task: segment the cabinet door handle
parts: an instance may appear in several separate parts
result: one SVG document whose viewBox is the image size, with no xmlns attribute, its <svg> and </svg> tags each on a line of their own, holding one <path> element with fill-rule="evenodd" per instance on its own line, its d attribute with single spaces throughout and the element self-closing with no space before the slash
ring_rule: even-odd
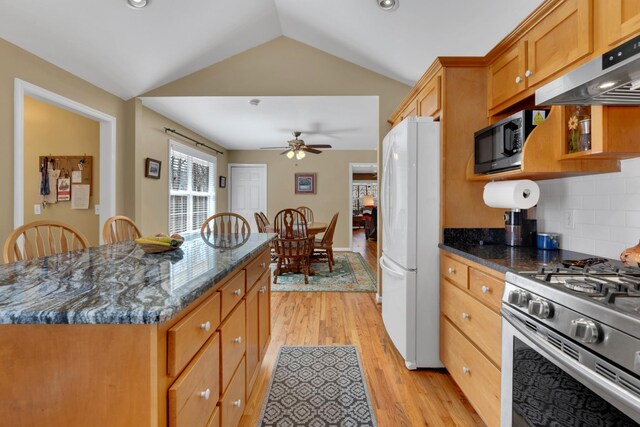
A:
<svg viewBox="0 0 640 427">
<path fill-rule="evenodd" d="M 455 268 L 451 267 L 448 268 L 448 273 L 453 274 L 456 272 Z"/>
<path fill-rule="evenodd" d="M 206 399 L 204 400 L 208 400 L 210 396 L 210 390 L 208 387 L 205 391 L 201 391 L 200 393 L 200 397 Z"/>
<path fill-rule="evenodd" d="M 265 268 L 266 267 L 266 263 L 264 262 L 263 261 L 260 265 L 261 268 Z"/>
<path fill-rule="evenodd" d="M 235 295 L 239 295 L 237 296 L 241 295 L 242 292 L 241 289 L 236 289 L 233 293 Z"/>
<path fill-rule="evenodd" d="M 205 331 L 209 331 L 211 327 L 211 325 L 210 321 L 208 321 L 206 322 L 201 324 L 200 327 L 202 329 Z"/>
<path fill-rule="evenodd" d="M 242 343 L 242 338 L 241 336 L 236 338 L 235 339 L 234 337 L 233 342 L 238 344 Z"/>
<path fill-rule="evenodd" d="M 486 285 L 482 285 L 481 288 L 482 293 L 486 294 L 490 292 L 491 289 L 487 286 Z"/>
<path fill-rule="evenodd" d="M 470 369 L 466 367 L 463 367 L 462 370 L 463 374 L 468 374 L 470 373 Z"/>
<path fill-rule="evenodd" d="M 468 313 L 464 312 L 463 312 L 461 316 L 462 318 L 462 319 L 466 320 L 470 318 L 470 315 Z"/>
<path fill-rule="evenodd" d="M 240 408 L 239 407 L 241 406 L 242 402 L 239 398 L 238 400 L 233 401 L 233 406 Z"/>
<path fill-rule="evenodd" d="M 518 84 L 520 84 L 523 80 L 521 76 L 517 76 L 515 79 L 515 83 Z"/>
<path fill-rule="evenodd" d="M 533 72 L 529 69 L 528 68 L 525 72 L 525 77 L 527 77 L 527 78 L 532 76 L 533 74 Z"/>
<path fill-rule="evenodd" d="M 259 292 L 264 294 L 266 291 L 266 287 L 264 286 L 262 287 L 261 287 Z"/>
</svg>

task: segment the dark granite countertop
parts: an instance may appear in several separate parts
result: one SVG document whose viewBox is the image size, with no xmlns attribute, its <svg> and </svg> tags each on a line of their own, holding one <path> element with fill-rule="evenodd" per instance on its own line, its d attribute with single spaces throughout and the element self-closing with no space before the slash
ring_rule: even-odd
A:
<svg viewBox="0 0 640 427">
<path fill-rule="evenodd" d="M 224 249 L 214 248 L 200 237 L 198 232 L 186 236 L 184 243 L 180 249 L 160 254 L 145 254 L 134 242 L 125 242 L 0 266 L 0 324 L 152 324 L 168 321 L 240 265 L 267 247 L 274 234 L 251 234 L 243 245 L 234 249 Z"/>
<path fill-rule="evenodd" d="M 439 244 L 440 248 L 447 251 L 485 266 L 501 272 L 505 272 L 534 271 L 543 266 L 553 266 L 564 260 L 576 260 L 594 257 L 592 255 L 564 250 L 540 250 L 534 247 L 513 247 L 502 244 L 489 244 L 485 245 L 471 244 L 467 243 L 458 244 L 456 243 Z"/>
</svg>

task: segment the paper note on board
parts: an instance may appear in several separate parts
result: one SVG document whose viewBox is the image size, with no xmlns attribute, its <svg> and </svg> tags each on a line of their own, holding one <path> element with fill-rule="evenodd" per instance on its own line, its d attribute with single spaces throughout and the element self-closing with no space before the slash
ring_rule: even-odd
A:
<svg viewBox="0 0 640 427">
<path fill-rule="evenodd" d="M 82 183 L 82 171 L 72 171 L 72 183 L 74 184 L 79 183 L 77 184 Z"/>
<path fill-rule="evenodd" d="M 90 185 L 74 185 L 71 197 L 71 209 L 89 209 L 89 203 Z"/>
</svg>

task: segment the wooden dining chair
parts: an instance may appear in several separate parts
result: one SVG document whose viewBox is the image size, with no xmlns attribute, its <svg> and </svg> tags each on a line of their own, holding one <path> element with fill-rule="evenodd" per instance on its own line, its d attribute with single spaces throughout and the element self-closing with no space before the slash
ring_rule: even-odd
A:
<svg viewBox="0 0 640 427">
<path fill-rule="evenodd" d="M 261 217 L 265 226 L 271 225 L 270 224 L 270 223 L 267 216 L 264 214 L 265 213 L 261 211 L 257 213 L 261 216 Z"/>
<path fill-rule="evenodd" d="M 126 241 L 130 241 L 142 237 L 141 233 L 137 226 L 129 217 L 118 215 L 107 219 L 103 227 L 103 239 L 105 244 L 111 244 Z"/>
<path fill-rule="evenodd" d="M 298 273 L 302 271 L 304 275 L 304 282 L 308 285 L 309 267 L 309 260 L 313 246 L 313 237 L 309 237 L 307 230 L 307 225 L 306 220 L 302 212 L 294 209 L 284 209 L 277 214 L 274 220 L 274 230 L 279 236 L 273 241 L 274 249 L 274 254 L 277 261 L 277 265 L 274 274 L 274 284 L 276 284 L 279 275 L 289 272 L 293 272 Z"/>
<path fill-rule="evenodd" d="M 313 223 L 314 221 L 314 215 L 312 209 L 308 207 L 303 206 L 301 207 L 295 208 L 302 213 L 306 219 L 307 223 Z"/>
<path fill-rule="evenodd" d="M 256 223 L 258 230 L 259 233 L 267 233 L 267 225 L 261 215 L 260 216 L 261 212 L 255 212 L 254 215 L 254 219 Z"/>
<path fill-rule="evenodd" d="M 229 212 L 222 212 L 207 218 L 201 227 L 201 234 L 203 238 L 217 247 L 231 248 L 236 247 L 244 243 L 248 238 L 251 233 L 251 229 L 247 220 L 240 215 Z"/>
<path fill-rule="evenodd" d="M 312 260 L 316 261 L 323 262 L 326 260 L 328 264 L 330 272 L 333 272 L 333 267 L 335 264 L 333 250 L 333 238 L 338 218 L 339 213 L 335 213 L 330 222 L 322 238 L 323 239 L 316 239 L 313 244 Z"/>
<path fill-rule="evenodd" d="M 5 263 L 10 263 L 27 259 L 33 259 L 39 257 L 48 256 L 75 250 L 84 249 L 89 247 L 89 243 L 86 237 L 79 231 L 73 227 L 60 222 L 54 221 L 42 220 L 26 224 L 14 230 L 8 237 L 5 242 L 3 250 L 3 259 Z M 18 242 L 22 236 L 22 243 Z"/>
</svg>

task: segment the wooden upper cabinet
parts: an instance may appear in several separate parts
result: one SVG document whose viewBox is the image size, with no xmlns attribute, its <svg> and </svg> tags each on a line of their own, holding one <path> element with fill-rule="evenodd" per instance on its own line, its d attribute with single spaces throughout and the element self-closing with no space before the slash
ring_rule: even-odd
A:
<svg viewBox="0 0 640 427">
<path fill-rule="evenodd" d="M 441 92 L 442 94 L 441 73 L 432 78 L 419 93 L 417 96 L 417 115 L 420 116 L 433 117 L 438 115 L 441 109 Z"/>
<path fill-rule="evenodd" d="M 621 41 L 630 36 L 640 32 L 640 0 L 607 0 L 607 4 L 604 10 L 605 18 L 605 34 L 606 40 L 609 46 L 617 45 Z"/>
<path fill-rule="evenodd" d="M 526 41 L 520 41 L 517 44 L 493 61 L 488 68 L 489 78 L 488 77 L 489 103 L 490 109 L 508 100 L 526 89 L 526 81 L 524 74 L 526 67 L 526 49 L 527 45 Z"/>
<path fill-rule="evenodd" d="M 536 84 L 556 73 L 593 52 L 593 33 L 592 28 L 593 16 L 593 9 L 592 0 L 567 0 L 528 32 L 527 39 L 527 61 L 524 76 L 527 80 L 528 87 Z"/>
<path fill-rule="evenodd" d="M 413 99 L 407 106 L 403 112 L 402 113 L 400 119 L 400 121 L 405 119 L 406 117 L 417 116 L 418 114 L 418 104 L 416 99 Z"/>
</svg>

